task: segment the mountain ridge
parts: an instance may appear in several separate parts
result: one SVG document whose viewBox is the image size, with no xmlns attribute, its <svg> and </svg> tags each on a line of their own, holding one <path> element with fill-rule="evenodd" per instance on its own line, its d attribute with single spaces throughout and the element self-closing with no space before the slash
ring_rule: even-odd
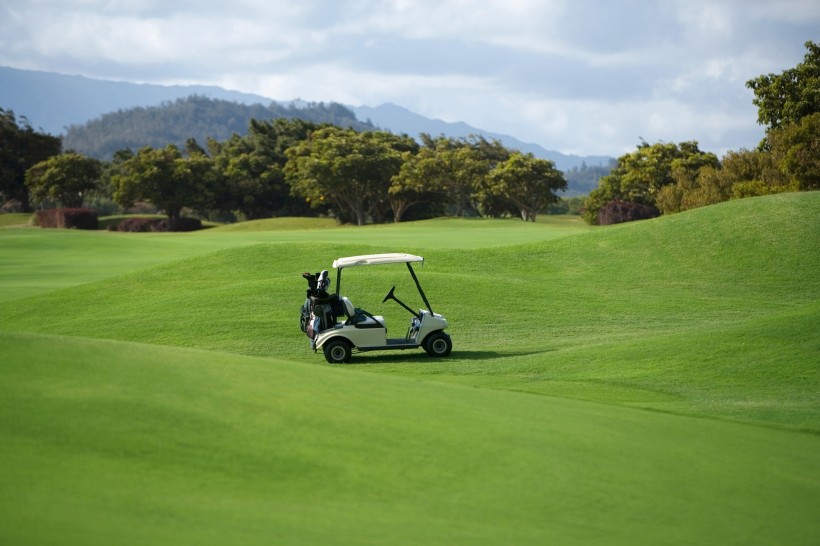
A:
<svg viewBox="0 0 820 546">
<path fill-rule="evenodd" d="M 395 128 L 401 127 L 401 131 L 413 136 L 426 133 L 434 137 L 441 134 L 452 137 L 466 137 L 472 135 L 480 135 L 491 140 L 498 140 L 507 147 L 533 154 L 537 157 L 553 161 L 559 170 L 567 170 L 585 163 L 590 166 L 597 165 L 606 166 L 612 158 L 608 156 L 579 156 L 546 149 L 537 144 L 523 142 L 512 136 L 475 128 L 464 122 L 449 122 L 435 118 L 427 118 L 396 104 L 388 102 L 375 107 L 366 106 L 350 107 L 360 121 L 368 120 L 378 127 L 397 132 Z"/>
<path fill-rule="evenodd" d="M 108 113 L 136 107 L 148 107 L 196 95 L 250 105 L 257 104 L 269 105 L 273 103 L 298 107 L 305 104 L 300 100 L 279 101 L 259 95 L 205 85 L 161 85 L 97 79 L 81 76 L 0 66 L 0 107 L 12 110 L 20 117 L 25 117 L 34 128 L 56 135 L 63 135 L 72 125 L 84 125 Z M 514 137 L 473 127 L 464 122 L 451 122 L 427 118 L 401 106 L 388 102 L 375 107 L 346 105 L 362 122 L 369 121 L 381 129 L 396 133 L 417 137 L 422 133 L 458 138 L 476 135 L 499 141 L 507 147 L 553 161 L 558 169 L 565 171 L 585 164 L 591 166 L 606 166 L 613 158 L 606 156 L 578 156 L 547 149 L 537 144 L 522 142 Z"/>
</svg>

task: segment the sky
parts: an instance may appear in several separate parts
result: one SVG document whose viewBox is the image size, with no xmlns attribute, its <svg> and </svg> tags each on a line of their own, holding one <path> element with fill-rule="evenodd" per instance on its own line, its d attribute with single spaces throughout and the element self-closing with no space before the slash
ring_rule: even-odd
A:
<svg viewBox="0 0 820 546">
<path fill-rule="evenodd" d="M 569 154 L 619 156 L 634 150 L 639 143 L 698 141 L 701 149 L 723 155 L 726 151 L 755 147 L 763 135 L 746 81 L 764 74 L 778 74 L 803 62 L 806 41 L 820 42 L 820 0 L 216 0 L 0 0 L 0 66 L 141 83 L 214 85 L 285 101 L 297 99 L 371 106 L 392 102 L 426 117 L 459 122 Z"/>
</svg>

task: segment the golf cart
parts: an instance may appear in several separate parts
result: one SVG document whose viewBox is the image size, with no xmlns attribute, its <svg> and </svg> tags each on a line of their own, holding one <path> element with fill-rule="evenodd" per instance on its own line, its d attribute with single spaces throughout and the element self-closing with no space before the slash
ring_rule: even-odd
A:
<svg viewBox="0 0 820 546">
<path fill-rule="evenodd" d="M 338 258 L 332 263 L 337 272 L 335 293 L 328 293 L 330 279 L 326 270 L 316 274 L 302 273 L 308 283 L 307 298 L 301 310 L 301 329 L 310 338 L 310 346 L 314 351 L 322 349 L 328 363 L 345 363 L 350 361 L 353 349 L 360 351 L 415 349 L 421 347 L 432 357 L 443 357 L 449 355 L 452 349 L 451 337 L 444 332 L 448 322 L 442 315 L 434 313 L 413 269 L 412 263 L 423 262 L 423 257 L 402 253 L 386 253 Z M 415 311 L 395 296 L 394 285 L 383 299 L 382 304 L 391 299 L 412 314 L 410 324 L 404 337 L 388 338 L 384 318 L 355 307 L 347 297 L 341 296 L 342 269 L 351 267 L 390 264 L 405 263 L 427 309 Z"/>
</svg>

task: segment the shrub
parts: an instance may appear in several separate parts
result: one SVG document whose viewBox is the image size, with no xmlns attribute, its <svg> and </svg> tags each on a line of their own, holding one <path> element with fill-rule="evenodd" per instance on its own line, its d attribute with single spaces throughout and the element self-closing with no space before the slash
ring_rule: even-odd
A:
<svg viewBox="0 0 820 546">
<path fill-rule="evenodd" d="M 133 217 L 131 218 L 127 218 L 121 221 L 115 226 L 110 226 L 109 229 L 124 232 L 146 232 L 165 231 L 164 229 L 160 229 L 160 225 L 164 220 L 160 218 Z"/>
<path fill-rule="evenodd" d="M 99 220 L 96 210 L 85 208 L 56 208 L 38 211 L 35 215 L 34 224 L 44 228 L 61 228 L 78 229 L 95 230 L 99 228 Z"/>
<path fill-rule="evenodd" d="M 179 232 L 185 232 L 201 230 L 203 226 L 200 219 L 181 217 L 179 218 L 163 220 L 167 228 L 166 231 Z"/>
<path fill-rule="evenodd" d="M 186 218 L 178 218 L 174 219 L 158 218 L 133 217 L 123 220 L 115 226 L 111 226 L 109 229 L 125 232 L 178 232 L 195 231 L 203 228 L 200 219 Z"/>
<path fill-rule="evenodd" d="M 653 206 L 619 200 L 614 200 L 607 203 L 599 210 L 598 217 L 598 221 L 599 225 L 607 225 L 652 218 L 659 216 L 660 214 L 657 208 Z"/>
</svg>

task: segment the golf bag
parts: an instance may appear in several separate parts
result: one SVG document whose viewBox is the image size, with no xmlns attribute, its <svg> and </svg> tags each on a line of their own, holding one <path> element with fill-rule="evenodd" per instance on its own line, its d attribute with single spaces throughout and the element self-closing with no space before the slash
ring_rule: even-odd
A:
<svg viewBox="0 0 820 546">
<path fill-rule="evenodd" d="M 329 273 L 325 270 L 315 274 L 305 273 L 301 274 L 307 281 L 308 287 L 305 301 L 300 311 L 300 328 L 310 339 L 314 339 L 318 333 L 335 325 L 337 317 L 345 312 L 336 294 L 329 294 L 327 290 L 330 285 Z"/>
</svg>

